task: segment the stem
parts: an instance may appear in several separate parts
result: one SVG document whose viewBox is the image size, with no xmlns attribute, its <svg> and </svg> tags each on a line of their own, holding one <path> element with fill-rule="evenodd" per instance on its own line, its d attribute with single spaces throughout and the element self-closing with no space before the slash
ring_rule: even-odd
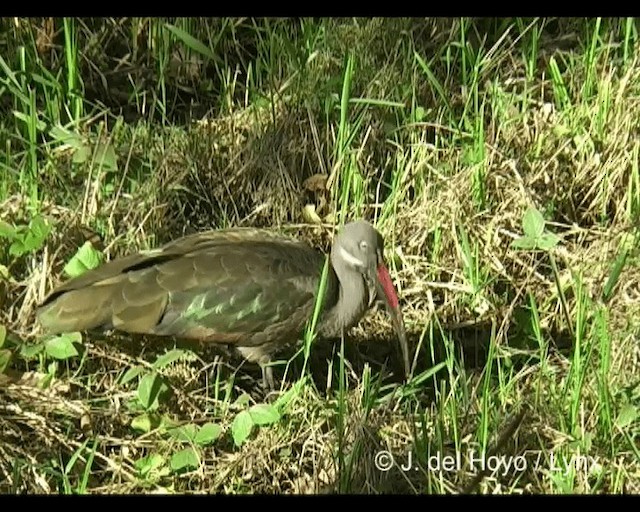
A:
<svg viewBox="0 0 640 512">
<path fill-rule="evenodd" d="M 553 254 L 550 252 L 548 252 L 556 284 L 558 290 L 562 308 L 563 312 L 564 313 L 571 336 L 574 337 L 574 331 L 569 314 L 565 296 L 560 281 L 559 274 Z"/>
</svg>

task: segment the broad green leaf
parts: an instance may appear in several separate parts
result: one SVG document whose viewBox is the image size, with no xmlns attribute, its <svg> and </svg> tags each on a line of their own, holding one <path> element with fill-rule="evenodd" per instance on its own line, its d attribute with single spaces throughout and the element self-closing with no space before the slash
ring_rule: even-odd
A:
<svg viewBox="0 0 640 512">
<path fill-rule="evenodd" d="M 43 343 L 38 343 L 36 344 L 30 344 L 32 345 L 22 344 L 20 347 L 20 356 L 28 360 L 33 358 L 43 351 L 45 347 Z"/>
<path fill-rule="evenodd" d="M 544 230 L 545 224 L 544 218 L 540 212 L 534 207 L 529 207 L 525 213 L 523 217 L 523 228 L 525 235 L 535 239 L 539 238 L 542 234 Z"/>
<path fill-rule="evenodd" d="M 616 426 L 620 428 L 624 428 L 634 422 L 638 417 L 638 409 L 634 406 L 630 404 L 626 404 L 621 410 L 617 417 L 615 421 Z"/>
<path fill-rule="evenodd" d="M 189 447 L 184 449 L 177 452 L 171 457 L 170 464 L 171 469 L 175 472 L 190 469 L 194 469 L 198 467 L 200 463 L 200 459 L 198 455 L 193 448 Z"/>
<path fill-rule="evenodd" d="M 11 350 L 5 349 L 0 349 L 0 374 L 4 372 L 6 368 L 9 364 L 11 360 L 12 354 Z"/>
<path fill-rule="evenodd" d="M 9 254 L 15 257 L 19 257 L 23 255 L 28 252 L 28 250 L 22 238 L 14 240 L 9 249 Z"/>
<path fill-rule="evenodd" d="M 142 377 L 138 386 L 137 394 L 139 401 L 143 407 L 148 410 L 155 410 L 159 405 L 159 398 L 166 393 L 169 389 L 163 378 L 159 375 L 155 373 L 149 373 Z"/>
<path fill-rule="evenodd" d="M 103 260 L 103 254 L 94 248 L 90 241 L 86 241 L 76 252 L 64 267 L 64 272 L 70 277 L 75 277 L 99 266 Z"/>
<path fill-rule="evenodd" d="M 14 235 L 11 237 L 13 241 L 9 249 L 9 253 L 14 256 L 18 257 L 24 254 L 38 250 L 43 246 L 45 240 L 49 233 L 51 228 L 44 220 L 41 216 L 36 216 L 30 221 L 29 226 L 19 226 L 15 228 Z"/>
<path fill-rule="evenodd" d="M 524 236 L 512 241 L 511 246 L 515 248 L 522 249 L 534 249 L 536 246 L 536 240 L 531 238 L 527 236 Z"/>
<path fill-rule="evenodd" d="M 75 152 L 73 153 L 72 162 L 75 164 L 82 164 L 86 162 L 89 158 L 91 153 L 87 145 L 83 144 L 82 146 L 76 148 Z"/>
<path fill-rule="evenodd" d="M 78 351 L 74 344 L 82 341 L 82 335 L 78 332 L 71 333 L 66 333 L 55 337 L 45 341 L 45 349 L 48 355 L 57 359 L 63 360 L 78 356 Z"/>
<path fill-rule="evenodd" d="M 35 239 L 42 243 L 46 238 L 51 231 L 51 227 L 44 219 L 44 218 L 38 215 L 31 220 L 29 224 L 29 230 L 33 235 Z"/>
<path fill-rule="evenodd" d="M 175 428 L 178 426 L 177 421 L 165 415 L 161 416 L 158 427 L 168 431 L 170 429 Z"/>
<path fill-rule="evenodd" d="M 15 238 L 17 234 L 15 227 L 8 223 L 0 219 L 0 237 L 5 238 L 11 239 L 11 240 Z"/>
<path fill-rule="evenodd" d="M 258 404 L 253 406 L 249 409 L 249 413 L 254 424 L 259 425 L 266 425 L 278 422 L 280 419 L 280 414 L 276 408 L 269 404 Z"/>
<path fill-rule="evenodd" d="M 138 365 L 128 369 L 120 380 L 120 384 L 123 385 L 129 382 L 134 379 L 138 376 L 144 371 L 143 367 Z"/>
<path fill-rule="evenodd" d="M 134 418 L 131 423 L 131 427 L 139 431 L 146 433 L 156 429 L 161 428 L 165 425 L 165 417 L 152 413 L 142 413 Z"/>
<path fill-rule="evenodd" d="M 6 339 L 6 328 L 4 325 L 0 324 L 0 348 L 4 346 L 4 343 Z"/>
<path fill-rule="evenodd" d="M 556 234 L 547 232 L 547 233 L 542 234 L 538 241 L 538 247 L 541 249 L 546 251 L 554 247 L 559 243 L 560 239 Z"/>
<path fill-rule="evenodd" d="M 250 395 L 247 394 L 247 393 L 243 393 L 234 401 L 234 405 L 241 407 L 243 407 L 247 405 L 251 399 Z"/>
<path fill-rule="evenodd" d="M 77 149 L 83 147 L 83 141 L 82 137 L 78 134 L 59 125 L 54 125 L 49 132 L 50 137 L 56 141 L 65 144 Z"/>
<path fill-rule="evenodd" d="M 193 442 L 198 430 L 197 426 L 193 424 L 185 424 L 169 430 L 170 436 L 177 440 L 187 442 Z"/>
<path fill-rule="evenodd" d="M 144 477 L 151 472 L 162 467 L 165 463 L 165 459 L 162 455 L 155 453 L 146 456 L 138 460 L 134 463 L 134 467 L 139 471 L 140 475 Z"/>
<path fill-rule="evenodd" d="M 117 156 L 114 147 L 110 144 L 98 144 L 96 148 L 96 152 L 95 161 L 100 165 L 107 171 L 117 171 Z"/>
<path fill-rule="evenodd" d="M 131 427 L 136 430 L 144 433 L 148 433 L 154 428 L 152 423 L 152 419 L 150 415 L 146 413 L 143 413 L 133 418 L 131 422 Z"/>
<path fill-rule="evenodd" d="M 219 425 L 211 423 L 207 423 L 202 425 L 195 436 L 194 441 L 197 445 L 204 446 L 213 443 L 219 437 L 222 432 L 222 429 Z"/>
<path fill-rule="evenodd" d="M 32 232 L 28 232 L 23 240 L 23 253 L 31 253 L 37 251 L 42 245 L 43 239 L 39 237 L 39 236 Z"/>
<path fill-rule="evenodd" d="M 231 428 L 233 439 L 236 446 L 241 446 L 250 434 L 254 425 L 252 418 L 248 411 L 241 411 L 234 419 Z"/>
</svg>

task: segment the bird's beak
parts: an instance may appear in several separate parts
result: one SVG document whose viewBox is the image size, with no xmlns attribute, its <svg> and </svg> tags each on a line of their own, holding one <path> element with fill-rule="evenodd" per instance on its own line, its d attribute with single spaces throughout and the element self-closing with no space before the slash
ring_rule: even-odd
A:
<svg viewBox="0 0 640 512">
<path fill-rule="evenodd" d="M 397 293 L 388 270 L 385 264 L 382 254 L 379 251 L 376 271 L 376 275 L 373 280 L 376 284 L 376 290 L 378 297 L 383 298 L 399 340 L 401 348 L 405 370 L 406 379 L 409 380 L 410 376 L 410 370 L 408 346 L 404 324 L 401 310 Z"/>
</svg>

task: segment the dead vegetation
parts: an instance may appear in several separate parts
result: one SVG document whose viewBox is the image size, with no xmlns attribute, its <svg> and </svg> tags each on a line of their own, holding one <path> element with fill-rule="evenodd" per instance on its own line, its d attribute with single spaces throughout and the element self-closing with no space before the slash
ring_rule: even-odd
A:
<svg viewBox="0 0 640 512">
<path fill-rule="evenodd" d="M 363 49 L 352 96 L 394 100 L 399 86 L 413 87 L 426 119 L 399 122 L 392 108 L 369 106 L 351 143 L 350 162 L 364 183 L 364 203 L 350 208 L 349 214 L 384 218 L 381 224 L 413 347 L 418 347 L 415 376 L 444 361 L 445 368 L 402 397 L 393 378 L 394 353 L 385 316 L 373 312 L 354 331 L 345 348 L 348 389 L 341 400 L 337 380 L 339 343 L 315 346 L 310 378 L 285 405 L 282 422 L 256 431 L 240 448 L 227 435 L 240 406 L 232 400 L 246 390 L 257 403 L 265 399 L 253 387 L 253 372 L 198 348 L 193 361 L 179 361 L 161 371 L 173 393 L 160 410 L 175 421 L 202 424 L 214 418 L 227 434 L 206 449 L 195 471 L 141 478 L 134 464 L 150 452 L 168 457 L 178 448 L 155 431 L 142 435 L 131 428 L 135 388 L 119 381 L 134 364 L 146 365 L 173 344 L 86 335 L 82 359 L 58 362 L 55 367 L 16 359 L 0 383 L 0 492 L 65 492 L 83 478 L 91 443 L 98 440 L 85 492 L 101 493 L 164 492 L 287 493 L 360 492 L 557 492 L 561 487 L 550 472 L 534 467 L 533 460 L 590 437 L 591 454 L 599 458 L 604 477 L 578 472 L 569 492 L 633 492 L 638 490 L 637 446 L 603 419 L 599 379 L 608 378 L 613 420 L 633 401 L 640 356 L 637 340 L 640 293 L 635 240 L 638 151 L 636 120 L 640 115 L 638 54 L 622 69 L 606 51 L 590 73 L 609 103 L 603 115 L 600 96 L 581 97 L 586 71 L 577 64 L 577 46 L 550 30 L 545 32 L 536 80 L 524 84 L 524 63 L 512 36 L 499 40 L 477 87 L 483 103 L 482 140 L 469 127 L 448 126 L 441 99 L 415 64 L 407 71 L 408 47 L 426 57 L 458 34 L 457 21 L 359 20 L 356 31 L 350 22 L 337 23 L 301 77 L 283 76 L 269 101 L 244 104 L 235 97 L 229 112 L 177 127 L 141 122 L 107 130 L 118 157 L 120 174 L 94 173 L 65 197 L 52 189 L 40 209 L 54 227 L 43 249 L 15 260 L 0 287 L 0 324 L 27 345 L 40 334 L 34 322 L 35 306 L 61 277 L 62 267 L 87 235 L 97 231 L 110 258 L 194 231 L 230 225 L 270 226 L 304 238 L 326 251 L 339 179 L 330 180 L 346 163 L 336 159 L 337 125 L 319 101 L 340 93 L 342 58 L 350 50 Z M 469 488 L 477 474 L 469 468 L 439 473 L 421 465 L 417 471 L 379 471 L 374 460 L 379 450 L 388 450 L 397 461 L 406 461 L 407 453 L 464 454 L 483 438 L 493 445 L 521 410 L 524 418 L 497 449 L 502 454 L 526 456 L 530 466 L 522 473 L 484 475 Z M 571 407 L 561 400 L 570 379 L 577 317 L 587 315 L 582 340 L 610 336 L 608 372 L 593 358 L 586 363 L 579 401 L 580 432 L 567 425 Z M 510 244 L 522 234 L 522 216 L 530 204 L 540 209 L 560 242 L 553 252 L 572 324 L 568 323 L 547 253 L 515 251 Z M 566 86 L 574 100 L 571 108 L 559 109 L 546 72 L 550 56 L 567 63 Z M 436 67 L 455 113 L 461 115 L 470 94 L 438 60 Z M 27 217 L 27 197 L 12 193 L 0 206 L 0 220 L 18 223 Z M 46 166 L 59 184 L 71 176 L 69 157 L 50 153 Z M 537 304 L 542 336 L 550 342 L 543 356 L 531 339 L 530 303 Z M 603 291 L 623 246 L 630 252 L 609 300 L 603 300 Z M 486 391 L 486 371 L 500 374 L 509 363 L 508 380 Z M 283 388 L 291 390 L 302 374 L 295 361 L 285 375 Z M 308 223 L 303 208 L 312 203 L 325 224 Z M 213 382 L 228 382 L 231 399 L 212 394 Z M 99 95 L 100 81 L 88 73 L 85 86 Z M 606 316 L 607 333 L 600 333 L 594 318 Z M 479 32 L 476 48 L 492 49 Z M 44 52 L 56 46 L 39 38 Z M 388 216 L 379 205 L 393 203 Z M 321 174 L 319 183 L 306 181 Z"/>
</svg>

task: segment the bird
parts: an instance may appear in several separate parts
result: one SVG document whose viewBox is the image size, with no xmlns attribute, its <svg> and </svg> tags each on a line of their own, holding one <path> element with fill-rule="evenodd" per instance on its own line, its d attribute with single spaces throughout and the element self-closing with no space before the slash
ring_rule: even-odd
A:
<svg viewBox="0 0 640 512">
<path fill-rule="evenodd" d="M 325 259 L 324 255 L 303 242 L 267 229 L 243 228 L 238 227 L 200 232 L 184 236 L 157 248 L 114 259 L 65 282 L 51 292 L 37 308 L 37 318 L 44 331 L 53 334 L 78 331 L 108 330 L 165 336 L 231 346 L 245 359 L 262 367 L 263 386 L 274 389 L 274 380 L 270 364 L 275 353 L 299 340 L 313 312 Z M 338 338 L 354 326 L 378 300 L 385 304 L 400 343 L 406 377 L 409 378 L 409 356 L 405 330 L 398 296 L 385 262 L 383 237 L 367 220 L 357 220 L 343 225 L 334 238 L 330 253 L 330 262 L 321 312 L 316 331 L 321 338 Z"/>
</svg>

